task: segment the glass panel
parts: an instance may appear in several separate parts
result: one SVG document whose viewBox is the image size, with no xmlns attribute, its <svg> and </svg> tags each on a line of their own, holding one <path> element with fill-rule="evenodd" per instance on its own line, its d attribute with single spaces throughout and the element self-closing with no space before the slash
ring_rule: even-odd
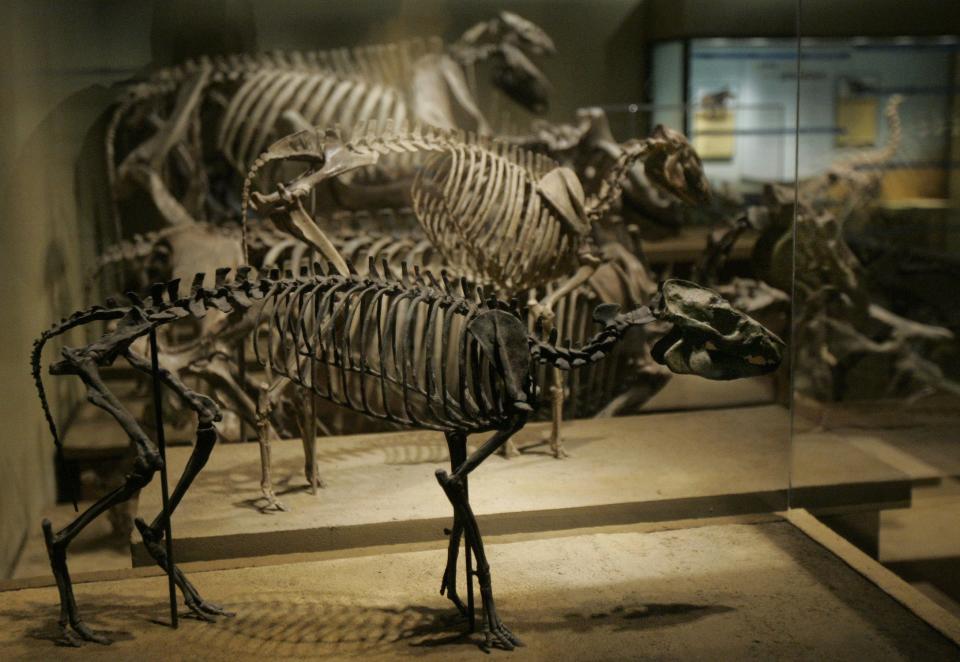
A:
<svg viewBox="0 0 960 662">
<path fill-rule="evenodd" d="M 960 444 L 956 432 L 960 406 L 960 351 L 956 288 L 960 267 L 960 184 L 958 173 L 957 36 L 877 38 L 854 35 L 845 38 L 803 39 L 800 111 L 799 200 L 796 232 L 795 369 L 794 506 L 808 507 L 852 542 L 955 611 L 960 590 L 955 580 L 960 556 L 956 522 L 960 512 L 960 490 L 955 479 L 960 463 Z M 842 475 L 843 494 L 829 504 L 817 503 L 801 489 L 808 481 L 827 474 Z"/>
</svg>

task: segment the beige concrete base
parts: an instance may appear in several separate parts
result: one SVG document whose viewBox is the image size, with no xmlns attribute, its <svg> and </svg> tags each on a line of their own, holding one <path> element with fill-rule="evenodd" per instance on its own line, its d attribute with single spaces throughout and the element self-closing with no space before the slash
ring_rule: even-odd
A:
<svg viewBox="0 0 960 662">
<path fill-rule="evenodd" d="M 626 527 L 578 532 L 574 535 L 515 541 L 489 539 L 488 548 L 501 617 L 528 645 L 509 655 L 516 660 L 588 660 L 667 659 L 671 660 L 808 659 L 955 660 L 960 650 L 849 567 L 786 522 L 754 525 L 726 525 L 648 533 Z M 211 624 L 184 618 L 178 631 L 167 628 L 166 583 L 162 576 L 79 585 L 76 593 L 88 623 L 117 639 L 109 649 L 91 643 L 75 651 L 55 647 L 56 589 L 44 588 L 0 593 L 0 654 L 4 659 L 223 660 L 346 658 L 356 656 L 379 660 L 419 656 L 438 660 L 483 659 L 476 647 L 480 635 L 468 636 L 451 605 L 437 593 L 445 553 L 439 548 L 198 573 L 191 577 L 206 598 L 235 608 L 238 616 Z"/>
<path fill-rule="evenodd" d="M 544 445 L 513 459 L 490 457 L 470 478 L 471 501 L 484 529 L 498 534 L 777 511 L 787 507 L 789 412 L 773 404 L 756 407 L 573 421 L 563 427 L 569 459 L 555 460 Z M 417 432 L 325 438 L 320 440 L 320 470 L 328 485 L 315 496 L 308 493 L 302 471 L 304 453 L 298 440 L 273 443 L 274 475 L 277 491 L 289 512 L 261 513 L 259 453 L 257 444 L 219 446 L 172 519 L 178 559 L 185 561 L 231 558 L 436 540 L 450 520 L 451 508 L 434 478 L 434 469 L 448 466 L 446 446 L 441 433 Z M 795 470 L 810 479 L 795 485 L 795 499 L 811 508 L 892 507 L 909 500 L 909 483 L 902 474 L 847 445 L 812 440 Z M 150 521 L 160 509 L 159 480 L 141 494 L 140 515 Z M 535 423 L 518 435 L 519 447 L 540 441 L 547 427 Z M 171 483 L 186 461 L 189 448 L 170 449 Z M 134 565 L 153 564 L 134 533 Z"/>
</svg>

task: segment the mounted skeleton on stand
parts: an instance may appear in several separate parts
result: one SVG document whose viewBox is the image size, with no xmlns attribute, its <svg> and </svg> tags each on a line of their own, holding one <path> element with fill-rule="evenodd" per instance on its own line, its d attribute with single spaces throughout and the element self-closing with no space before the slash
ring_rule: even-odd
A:
<svg viewBox="0 0 960 662">
<path fill-rule="evenodd" d="M 260 359 L 275 374 L 306 391 L 372 417 L 444 432 L 451 452 L 451 473 L 438 469 L 436 477 L 455 511 L 441 590 L 472 620 L 472 576 L 479 578 L 486 644 L 511 649 L 521 642 L 501 621 L 494 604 L 490 568 L 467 491 L 467 476 L 523 426 L 535 406 L 538 391 L 532 366 L 539 361 L 567 368 L 601 360 L 629 328 L 658 319 L 674 327 L 657 345 L 655 357 L 674 371 L 695 373 L 717 380 L 766 373 L 779 365 L 783 344 L 762 327 L 733 309 L 712 292 L 678 280 L 665 283 L 653 310 L 643 307 L 621 315 L 612 307 L 598 307 L 595 316 L 602 329 L 580 348 L 562 348 L 531 335 L 510 305 L 424 272 L 394 280 L 370 265 L 368 278 L 317 270 L 316 276 L 251 278 L 250 268 L 244 267 L 231 282 L 223 271 L 211 290 L 200 273 L 186 295 L 176 281 L 154 286 L 146 298 L 128 294 L 129 303 L 112 302 L 80 311 L 44 332 L 34 345 L 30 363 L 42 406 L 57 447 L 61 444 L 40 375 L 43 345 L 72 328 L 98 322 L 113 322 L 115 326 L 87 345 L 63 348 L 50 370 L 53 375 L 76 375 L 86 385 L 89 401 L 114 417 L 133 443 L 137 458 L 123 485 L 105 495 L 57 533 L 48 519 L 43 522 L 44 535 L 61 602 L 59 623 L 66 643 L 78 644 L 77 639 L 110 643 L 84 623 L 79 614 L 67 565 L 68 544 L 94 519 L 147 485 L 162 464 L 157 446 L 104 383 L 99 371 L 122 357 L 136 370 L 152 374 L 197 414 L 197 440 L 182 476 L 154 522 L 135 521 L 150 554 L 179 587 L 189 608 L 206 621 L 228 612 L 204 600 L 168 556 L 163 544 L 167 522 L 213 451 L 219 408 L 209 397 L 196 393 L 161 365 L 159 371 L 133 344 L 166 325 L 206 314 L 211 308 L 226 313 L 232 324 L 264 332 L 263 341 L 256 345 Z M 461 536 L 467 548 L 468 604 L 459 599 L 455 581 Z M 467 435 L 494 430 L 492 438 L 468 455 Z M 471 556 L 476 556 L 477 570 L 471 568 Z M 722 319 L 722 330 L 712 325 Z"/>
</svg>

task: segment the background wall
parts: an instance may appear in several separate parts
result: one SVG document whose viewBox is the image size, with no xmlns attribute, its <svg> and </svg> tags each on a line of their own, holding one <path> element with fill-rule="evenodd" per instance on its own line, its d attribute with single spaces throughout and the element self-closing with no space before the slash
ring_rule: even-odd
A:
<svg viewBox="0 0 960 662">
<path fill-rule="evenodd" d="M 712 181 L 737 183 L 743 179 L 761 181 L 791 181 L 793 176 L 796 87 L 796 43 L 789 40 L 766 40 L 764 44 L 752 43 L 748 40 L 727 40 L 727 45 L 718 45 L 709 39 L 694 41 L 690 48 L 688 99 L 695 105 L 705 95 L 727 90 L 735 96 L 727 104 L 734 109 L 734 154 L 731 160 L 707 162 L 707 171 Z M 695 127 L 692 109 L 688 114 L 689 127 Z M 807 123 L 801 117 L 801 127 Z"/>
<path fill-rule="evenodd" d="M 102 214 L 102 199 L 92 194 L 91 180 L 97 163 L 78 172 L 74 167 L 80 151 L 89 150 L 94 158 L 102 151 L 89 142 L 90 132 L 111 95 L 102 84 L 116 77 L 116 68 L 126 69 L 146 57 L 148 44 L 133 31 L 118 29 L 117 19 L 123 16 L 123 3 L 10 2 L 0 5 L 0 179 L 0 305 L 3 338 L 0 344 L 0 419 L 3 429 L 0 451 L 0 577 L 8 575 L 28 527 L 39 527 L 39 512 L 54 498 L 53 445 L 42 417 L 28 365 L 32 341 L 45 328 L 80 304 L 81 267 L 92 253 Z M 63 421 L 76 394 L 63 379 L 59 385 L 47 380 L 57 418 Z M 45 364 L 56 355 L 52 350 L 45 352 Z"/>
</svg>

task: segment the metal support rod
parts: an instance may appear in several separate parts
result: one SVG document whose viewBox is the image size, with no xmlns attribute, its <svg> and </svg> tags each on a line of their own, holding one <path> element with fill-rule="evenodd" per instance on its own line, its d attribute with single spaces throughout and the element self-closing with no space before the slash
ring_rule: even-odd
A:
<svg viewBox="0 0 960 662">
<path fill-rule="evenodd" d="M 245 339 L 243 337 L 238 343 L 237 350 L 238 380 L 242 390 L 246 386 L 245 376 L 246 371 L 245 350 Z M 239 441 L 244 443 L 247 439 L 246 422 L 241 415 L 239 422 Z"/>
<path fill-rule="evenodd" d="M 309 405 L 308 409 L 310 418 L 308 427 L 307 427 L 310 440 L 308 461 L 310 466 L 310 483 L 311 494 L 315 495 L 318 493 L 319 481 L 317 455 L 317 426 L 318 404 L 316 395 L 311 389 L 307 395 L 309 401 Z M 314 377 L 311 379 L 316 379 L 316 363 L 312 369 Z M 314 380 L 311 384 L 315 384 Z"/>
<path fill-rule="evenodd" d="M 305 428 L 309 444 L 304 445 L 305 450 L 309 451 L 309 455 L 306 459 L 309 465 L 310 481 L 310 490 L 312 495 L 316 495 L 319 487 L 319 478 L 317 462 L 317 428 L 318 406 L 317 386 L 318 374 L 318 362 L 311 360 L 310 375 L 310 387 L 305 394 L 308 400 L 307 407 L 309 418 L 308 424 Z M 315 321 L 320 318 L 319 297 L 314 297 L 314 308 L 313 313 Z M 315 210 L 316 199 L 316 190 L 311 192 L 312 210 Z"/>
<path fill-rule="evenodd" d="M 178 629 L 178 617 L 174 569 L 174 562 L 172 536 L 172 515 L 169 508 L 169 498 L 168 475 L 165 448 L 165 439 L 162 406 L 162 384 L 160 379 L 158 359 L 159 355 L 155 328 L 150 328 L 149 340 L 151 351 L 151 364 L 153 383 L 153 400 L 156 424 L 156 439 L 162 462 L 160 470 L 162 505 L 164 517 L 164 529 L 167 565 L 167 570 L 172 628 Z"/>
<path fill-rule="evenodd" d="M 469 531 L 465 527 L 464 531 L 465 553 L 465 563 L 467 599 L 467 615 L 469 623 L 469 633 L 475 632 L 475 624 L 474 573 L 473 564 L 471 542 Z M 469 504 L 468 483 L 468 477 L 464 475 L 463 480 L 464 495 Z"/>
</svg>

